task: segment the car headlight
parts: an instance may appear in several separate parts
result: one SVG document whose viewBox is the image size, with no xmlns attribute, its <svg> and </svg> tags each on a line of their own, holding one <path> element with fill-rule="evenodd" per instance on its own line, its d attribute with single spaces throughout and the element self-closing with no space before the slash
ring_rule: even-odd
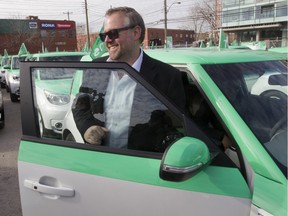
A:
<svg viewBox="0 0 288 216">
<path fill-rule="evenodd" d="M 20 77 L 18 76 L 13 76 L 13 79 L 16 81 L 20 81 Z"/>
<path fill-rule="evenodd" d="M 70 101 L 70 95 L 62 94 L 58 94 L 52 93 L 48 91 L 44 90 L 44 93 L 47 99 L 51 104 L 58 105 L 64 105 L 69 103 Z"/>
</svg>

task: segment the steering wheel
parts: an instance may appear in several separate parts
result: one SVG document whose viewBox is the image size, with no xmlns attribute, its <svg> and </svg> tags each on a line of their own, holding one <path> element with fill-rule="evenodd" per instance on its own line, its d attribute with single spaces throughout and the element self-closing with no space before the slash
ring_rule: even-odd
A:
<svg viewBox="0 0 288 216">
<path fill-rule="evenodd" d="M 269 136 L 271 140 L 272 140 L 274 136 L 278 134 L 278 133 L 286 128 L 287 131 L 287 117 L 286 115 L 278 121 L 273 127 L 270 132 Z"/>
</svg>

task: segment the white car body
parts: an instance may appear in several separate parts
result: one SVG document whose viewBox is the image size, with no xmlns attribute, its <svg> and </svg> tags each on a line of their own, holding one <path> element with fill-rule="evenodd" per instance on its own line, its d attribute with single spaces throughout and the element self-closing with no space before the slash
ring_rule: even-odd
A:
<svg viewBox="0 0 288 216">
<path fill-rule="evenodd" d="M 274 85 L 269 84 L 269 78 L 273 75 L 278 75 L 281 73 L 275 72 L 266 72 L 260 77 L 259 77 L 252 87 L 251 89 L 251 93 L 257 95 L 261 95 L 261 94 L 273 91 L 276 92 L 281 92 L 285 94 L 286 95 L 288 95 L 288 86 L 286 82 L 286 85 L 280 85 L 272 84 Z M 275 96 L 276 98 L 276 95 Z"/>
<path fill-rule="evenodd" d="M 66 77 L 61 77 L 61 75 L 55 80 L 44 80 L 45 85 L 43 87 L 40 79 L 51 79 L 48 77 L 41 77 L 41 72 L 37 71 L 37 93 L 36 97 L 37 101 L 37 107 L 39 122 L 41 130 L 41 136 L 55 137 L 61 137 L 62 131 L 63 119 L 66 114 L 69 107 L 70 97 L 69 93 L 71 85 L 73 75 Z M 28 61 L 78 61 L 86 53 L 80 52 L 52 52 L 48 53 L 38 53 L 33 55 L 26 59 Z M 49 83 L 49 85 L 46 84 Z"/>
</svg>

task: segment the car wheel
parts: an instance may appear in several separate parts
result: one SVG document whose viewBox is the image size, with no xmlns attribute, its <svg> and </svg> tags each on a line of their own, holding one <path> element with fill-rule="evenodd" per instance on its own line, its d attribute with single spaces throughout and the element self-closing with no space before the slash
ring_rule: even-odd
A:
<svg viewBox="0 0 288 216">
<path fill-rule="evenodd" d="M 65 140 L 68 141 L 76 141 L 74 137 L 70 132 L 66 137 Z"/>
<path fill-rule="evenodd" d="M 45 127 L 41 113 L 38 110 L 38 117 L 39 127 L 40 135 L 41 137 L 52 138 L 57 139 L 61 139 L 61 135 L 60 134 L 56 134 L 53 130 L 48 129 Z"/>
<path fill-rule="evenodd" d="M 283 102 L 287 102 L 287 95 L 280 91 L 273 90 L 271 91 L 264 92 L 259 96 L 267 97 L 279 100 L 282 100 Z"/>
<path fill-rule="evenodd" d="M 6 92 L 8 92 L 9 94 L 10 90 L 8 83 L 7 82 L 5 88 L 6 86 Z"/>
<path fill-rule="evenodd" d="M 5 123 L 4 118 L 5 120 L 4 115 L 4 110 L 1 114 L 0 128 L 1 129 L 3 129 L 5 125 Z"/>
<path fill-rule="evenodd" d="M 18 100 L 18 96 L 17 95 L 10 92 L 10 98 L 12 102 L 17 102 Z"/>
<path fill-rule="evenodd" d="M 38 111 L 38 118 L 39 124 L 40 136 L 43 137 L 49 137 L 50 133 L 50 130 L 46 129 L 45 127 L 41 113 Z"/>
</svg>

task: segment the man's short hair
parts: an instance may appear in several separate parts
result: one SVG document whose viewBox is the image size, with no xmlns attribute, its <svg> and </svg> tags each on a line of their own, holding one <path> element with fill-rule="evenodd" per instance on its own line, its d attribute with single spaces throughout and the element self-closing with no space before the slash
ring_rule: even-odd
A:
<svg viewBox="0 0 288 216">
<path fill-rule="evenodd" d="M 129 18 L 129 25 L 134 27 L 135 26 L 140 26 L 141 30 L 141 34 L 139 40 L 140 43 L 142 43 L 145 37 L 145 25 L 142 16 L 134 9 L 130 7 L 114 7 L 116 8 L 112 8 L 108 9 L 105 15 L 105 16 L 109 16 L 113 14 L 114 13 L 119 12 L 125 14 L 125 16 Z"/>
</svg>

